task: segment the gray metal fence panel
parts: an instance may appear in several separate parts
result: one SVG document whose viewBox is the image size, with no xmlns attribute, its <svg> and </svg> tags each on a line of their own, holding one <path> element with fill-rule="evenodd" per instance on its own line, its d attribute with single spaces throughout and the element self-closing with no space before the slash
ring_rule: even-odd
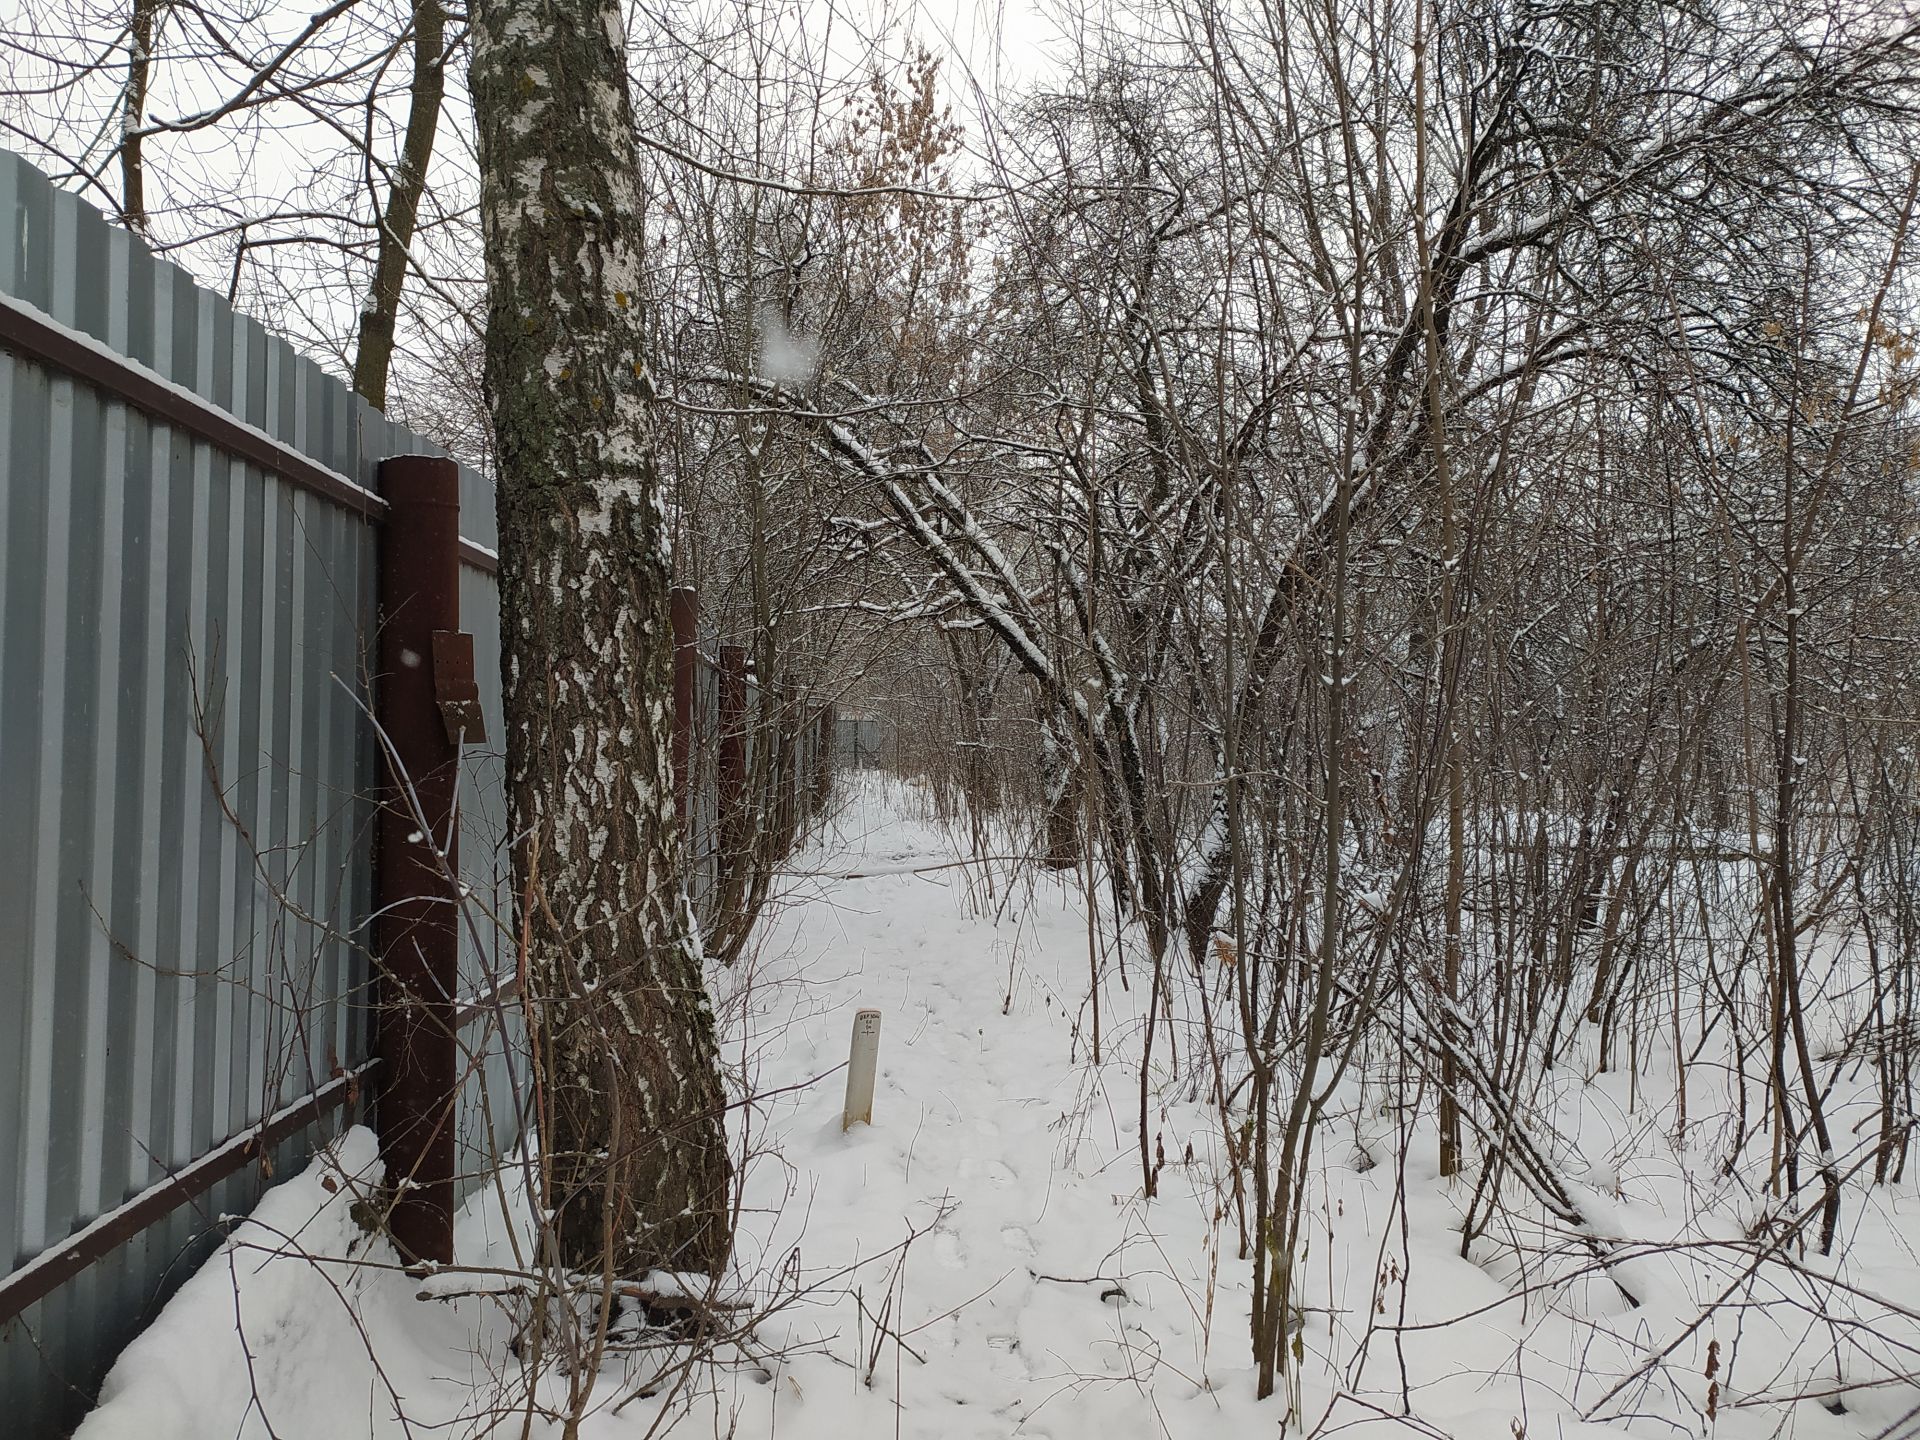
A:
<svg viewBox="0 0 1920 1440">
<path fill-rule="evenodd" d="M 377 756 L 366 721 L 377 536 L 366 518 L 128 406 L 110 393 L 0 349 L 0 937 L 0 1260 L 4 1274 L 366 1056 L 372 786 Z M 370 489 L 381 458 L 435 448 L 380 416 L 316 366 L 13 156 L 0 152 L 0 289 Z M 264 1164 L 233 1176 L 82 1273 L 0 1331 L 0 1394 L 11 1434 L 54 1434 L 73 1421 L 112 1356 L 165 1293 L 217 1242 L 216 1217 L 249 1209 L 270 1174 Z M 497 597 L 491 576 L 468 567 L 461 585 L 493 747 L 470 757 L 462 844 L 473 889 L 504 914 Z M 487 481 L 463 473 L 463 533 L 491 549 L 495 524 Z M 463 967 L 473 984 L 498 971 L 496 941 L 477 931 Z M 319 1136 L 309 1132 L 270 1152 L 279 1169 L 298 1164 Z M 506 1055 L 489 1052 L 481 1068 L 504 1096 Z M 514 1138 L 510 1105 L 494 1108 L 493 1142 Z"/>
<path fill-rule="evenodd" d="M 475 670 L 489 729 L 485 740 L 466 749 L 460 806 L 459 865 L 468 892 L 460 941 L 460 996 L 478 1002 L 512 977 L 515 955 L 510 933 L 511 893 L 504 787 L 504 757 L 500 727 L 501 703 L 500 639 L 497 622 L 497 593 L 492 578 L 467 567 L 461 577 L 462 617 L 488 613 L 496 622 L 485 627 L 462 619 L 475 634 Z M 488 1005 L 485 1018 L 465 1026 L 460 1037 L 464 1064 L 457 1129 L 456 1196 L 462 1202 L 483 1184 L 494 1158 L 517 1138 L 520 1128 L 516 1104 L 527 1092 L 525 1069 L 513 1057 L 525 1053 L 525 1038 L 516 1003 Z M 491 549 L 494 529 L 490 494 L 484 507 L 485 523 L 466 533 Z M 463 476 L 462 523 L 477 503 Z"/>
<path fill-rule="evenodd" d="M 865 768 L 879 765 L 892 744 L 891 724 L 878 716 L 840 715 L 835 722 L 833 763 L 837 769 Z"/>
</svg>

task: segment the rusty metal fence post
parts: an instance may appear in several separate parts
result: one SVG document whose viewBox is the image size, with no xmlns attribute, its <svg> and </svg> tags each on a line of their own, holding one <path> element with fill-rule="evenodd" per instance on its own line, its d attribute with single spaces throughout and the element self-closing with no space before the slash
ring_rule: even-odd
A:
<svg viewBox="0 0 1920 1440">
<path fill-rule="evenodd" d="M 458 763 L 460 667 L 458 469 L 452 460 L 410 455 L 381 463 L 380 487 L 390 509 L 380 548 L 378 667 L 375 688 L 376 717 L 383 733 L 375 865 L 376 1051 L 380 1059 L 377 1130 L 394 1199 L 388 1229 L 397 1249 L 408 1262 L 451 1262 L 455 1148 L 457 936 L 457 834 L 452 822 Z M 465 687 L 473 685 L 471 641 L 465 646 Z"/>
</svg>

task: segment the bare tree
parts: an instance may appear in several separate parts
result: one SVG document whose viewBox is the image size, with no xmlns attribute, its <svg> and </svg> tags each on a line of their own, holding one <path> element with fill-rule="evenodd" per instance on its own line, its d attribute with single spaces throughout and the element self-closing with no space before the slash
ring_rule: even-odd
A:
<svg viewBox="0 0 1920 1440">
<path fill-rule="evenodd" d="M 487 387 L 497 447 L 508 794 L 516 907 L 535 1022 L 542 1171 L 567 1266 L 626 1275 L 649 1268 L 719 1274 L 728 1260 L 728 1166 L 723 1093 L 697 935 L 682 887 L 671 753 L 670 526 L 654 452 L 654 387 L 642 310 L 647 264 L 620 7 L 597 0 L 491 0 L 476 12 L 472 88 L 479 131 L 489 279 Z"/>
<path fill-rule="evenodd" d="M 157 249 L 219 286 L 270 325 L 337 363 L 369 402 L 387 408 L 397 335 L 437 350 L 462 327 L 479 271 L 467 214 L 472 203 L 470 162 L 436 142 L 441 135 L 449 57 L 466 43 L 464 16 L 451 23 L 440 0 L 339 0 L 307 15 L 209 0 L 128 0 L 98 8 L 87 0 L 63 0 L 10 15 L 1 30 L 15 65 L 14 82 L 0 97 L 0 123 L 64 183 L 89 193 Z M 437 387 L 419 386 L 418 420 L 434 421 L 447 369 L 440 356 L 402 356 L 404 377 L 435 375 Z"/>
</svg>

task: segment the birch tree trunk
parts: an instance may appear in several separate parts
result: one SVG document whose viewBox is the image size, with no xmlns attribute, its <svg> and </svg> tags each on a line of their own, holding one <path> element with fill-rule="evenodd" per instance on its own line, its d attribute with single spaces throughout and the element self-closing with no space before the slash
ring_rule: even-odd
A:
<svg viewBox="0 0 1920 1440">
<path fill-rule="evenodd" d="M 670 535 L 651 436 L 653 390 L 638 299 L 645 260 L 621 9 L 609 0 L 481 0 L 473 9 L 472 91 L 478 132 L 489 293 L 485 378 L 497 444 L 508 799 L 518 933 L 526 937 L 545 1177 L 568 1267 L 630 1275 L 650 1267 L 718 1274 L 729 1256 L 728 1161 L 715 1036 L 692 915 L 684 898 L 671 761 Z"/>
</svg>

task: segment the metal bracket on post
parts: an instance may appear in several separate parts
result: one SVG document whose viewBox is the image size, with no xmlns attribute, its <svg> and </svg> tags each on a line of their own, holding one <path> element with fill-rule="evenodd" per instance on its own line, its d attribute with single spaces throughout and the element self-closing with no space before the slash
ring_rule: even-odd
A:
<svg viewBox="0 0 1920 1440">
<path fill-rule="evenodd" d="M 387 1229 L 407 1264 L 451 1263 L 457 1057 L 454 1011 L 458 980 L 457 826 L 453 823 L 461 725 L 442 702 L 478 707 L 470 638 L 459 636 L 458 469 L 452 460 L 414 455 L 389 459 L 380 465 L 380 487 L 389 509 L 381 540 L 378 589 L 380 619 L 374 709 L 383 734 L 375 865 L 376 1050 L 380 1059 L 376 1122 L 387 1178 L 395 1188 Z M 470 697 L 458 684 L 462 658 Z"/>
<path fill-rule="evenodd" d="M 433 670 L 435 697 L 449 743 L 454 745 L 484 743 L 487 737 L 475 666 L 473 635 L 458 631 L 436 630 L 432 636 Z"/>
</svg>

